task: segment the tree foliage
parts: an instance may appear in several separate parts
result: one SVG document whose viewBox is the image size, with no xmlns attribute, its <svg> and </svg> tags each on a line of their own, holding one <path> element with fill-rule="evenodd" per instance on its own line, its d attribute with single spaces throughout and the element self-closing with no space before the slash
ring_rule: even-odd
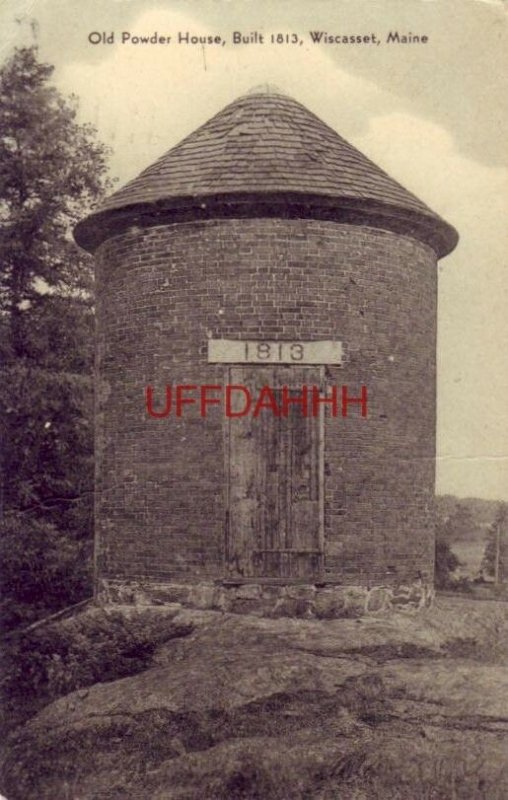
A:
<svg viewBox="0 0 508 800">
<path fill-rule="evenodd" d="M 437 588 L 442 589 L 449 588 L 453 582 L 453 574 L 460 564 L 459 560 L 452 550 L 443 525 L 438 525 L 436 531 L 435 562 L 435 583 Z"/>
<path fill-rule="evenodd" d="M 29 333 L 25 311 L 28 303 L 38 305 L 41 301 L 41 284 L 63 295 L 73 294 L 77 290 L 90 287 L 91 269 L 89 259 L 76 248 L 71 237 L 72 227 L 104 191 L 106 170 L 105 148 L 96 141 L 94 129 L 77 121 L 77 102 L 75 98 L 64 99 L 49 82 L 53 69 L 50 65 L 39 63 L 36 47 L 18 49 L 0 72 L 0 245 L 2 252 L 2 271 L 0 281 L 0 309 L 9 315 L 11 327 L 9 342 L 13 356 L 24 356 Z"/>
<path fill-rule="evenodd" d="M 435 564 L 435 583 L 437 588 L 443 589 L 450 588 L 454 583 L 454 573 L 460 565 L 459 560 L 453 551 L 452 546 L 454 542 L 463 540 L 474 535 L 477 528 L 477 524 L 470 510 L 464 507 L 460 502 L 456 502 L 450 513 L 443 517 L 438 518 L 436 529 Z"/>
<path fill-rule="evenodd" d="M 92 397 L 93 323 L 91 259 L 74 244 L 71 229 L 103 195 L 109 184 L 106 174 L 107 151 L 91 126 L 78 121 L 77 98 L 64 98 L 51 83 L 52 66 L 40 62 L 36 46 L 17 49 L 0 70 L 0 340 L 1 489 L 2 549 L 10 548 L 3 584 L 5 602 L 20 603 L 19 619 L 32 617 L 35 606 L 39 613 L 80 599 L 90 589 L 83 572 L 83 548 L 90 550 L 93 459 L 92 440 Z M 53 583 L 66 575 L 64 586 L 50 591 L 46 584 L 51 574 Z M 47 587 L 44 592 L 35 591 L 36 582 Z M 34 547 L 37 537 L 45 546 Z M 56 562 L 61 552 L 61 570 Z"/>
</svg>

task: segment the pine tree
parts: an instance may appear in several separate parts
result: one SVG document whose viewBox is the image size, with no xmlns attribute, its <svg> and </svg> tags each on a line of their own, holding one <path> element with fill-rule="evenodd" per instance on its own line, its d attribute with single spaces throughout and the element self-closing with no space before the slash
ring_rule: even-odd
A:
<svg viewBox="0 0 508 800">
<path fill-rule="evenodd" d="M 90 551 L 93 459 L 92 428 L 92 397 L 93 323 L 91 259 L 73 243 L 72 228 L 103 195 L 109 185 L 106 175 L 107 149 L 97 141 L 93 127 L 77 122 L 77 98 L 64 99 L 50 81 L 54 67 L 40 62 L 36 46 L 18 49 L 0 70 L 0 413 L 2 423 L 0 516 L 3 520 L 0 546 L 5 562 L 2 577 L 6 606 L 21 604 L 10 623 L 72 602 L 89 592 L 85 554 Z"/>
</svg>

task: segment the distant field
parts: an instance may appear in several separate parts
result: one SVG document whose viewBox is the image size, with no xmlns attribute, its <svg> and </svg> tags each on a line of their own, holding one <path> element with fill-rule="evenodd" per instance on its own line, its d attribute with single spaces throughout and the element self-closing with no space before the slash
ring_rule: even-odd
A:
<svg viewBox="0 0 508 800">
<path fill-rule="evenodd" d="M 479 571 L 485 548 L 485 543 L 482 541 L 478 542 L 455 542 L 451 547 L 452 550 L 460 560 L 461 566 L 458 570 L 461 574 L 474 577 Z"/>
</svg>

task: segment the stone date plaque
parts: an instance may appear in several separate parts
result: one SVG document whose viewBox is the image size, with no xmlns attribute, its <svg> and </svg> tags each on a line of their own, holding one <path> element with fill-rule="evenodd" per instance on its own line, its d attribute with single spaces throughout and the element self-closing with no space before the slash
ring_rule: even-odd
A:
<svg viewBox="0 0 508 800">
<path fill-rule="evenodd" d="M 267 341 L 263 340 L 251 341 L 244 341 L 220 339 L 213 339 L 208 341 L 208 363 L 221 363 L 306 364 L 332 364 L 341 365 L 343 361 L 343 350 L 341 341 L 325 340 L 311 342 L 299 341 Z"/>
</svg>

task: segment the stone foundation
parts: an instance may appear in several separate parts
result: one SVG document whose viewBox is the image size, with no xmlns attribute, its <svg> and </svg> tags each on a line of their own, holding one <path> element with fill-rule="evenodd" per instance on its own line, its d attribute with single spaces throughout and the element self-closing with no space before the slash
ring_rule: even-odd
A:
<svg viewBox="0 0 508 800">
<path fill-rule="evenodd" d="M 98 586 L 97 601 L 101 604 L 125 604 L 141 606 L 160 605 L 175 603 L 194 608 L 219 610 L 223 612 L 249 614 L 265 617 L 291 617 L 324 619 L 354 617 L 394 610 L 417 612 L 432 605 L 435 588 L 419 579 L 410 584 L 391 586 L 317 585 L 301 584 L 279 585 L 254 583 L 229 585 L 221 582 L 213 582 L 188 585 L 180 584 L 145 582 L 141 580 L 127 580 L 101 579 Z"/>
</svg>

